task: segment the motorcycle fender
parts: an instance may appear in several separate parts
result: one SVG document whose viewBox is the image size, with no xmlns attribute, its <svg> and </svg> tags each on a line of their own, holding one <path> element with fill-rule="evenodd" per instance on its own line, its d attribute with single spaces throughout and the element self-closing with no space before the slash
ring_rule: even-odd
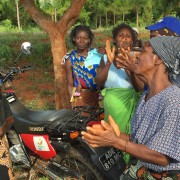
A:
<svg viewBox="0 0 180 180">
<path fill-rule="evenodd" d="M 102 172 L 107 179 L 115 180 L 119 179 L 120 175 L 122 174 L 126 167 L 126 165 L 122 157 L 122 155 L 119 159 L 112 167 L 106 169 L 103 165 L 100 160 L 101 157 L 108 152 L 111 152 L 111 147 L 104 147 L 94 148 L 90 147 L 86 141 L 79 137 L 78 140 L 80 142 L 84 149 L 88 151 L 91 157 L 93 164 L 95 164 L 100 171 Z M 109 166 L 108 162 L 107 164 L 106 162 L 107 167 Z M 107 162 L 107 159 L 106 160 Z"/>
<path fill-rule="evenodd" d="M 24 144 L 32 151 L 36 154 L 40 156 L 41 158 L 45 159 L 49 159 L 55 156 L 56 156 L 56 152 L 52 146 L 49 141 L 49 136 L 47 135 L 40 135 L 26 134 L 22 134 L 20 135 Z"/>
<path fill-rule="evenodd" d="M 90 146 L 89 145 L 85 140 L 79 137 L 77 139 L 81 144 L 85 150 L 87 150 L 92 156 L 92 154 L 96 154 L 95 150 L 93 150 L 95 149 Z"/>
</svg>

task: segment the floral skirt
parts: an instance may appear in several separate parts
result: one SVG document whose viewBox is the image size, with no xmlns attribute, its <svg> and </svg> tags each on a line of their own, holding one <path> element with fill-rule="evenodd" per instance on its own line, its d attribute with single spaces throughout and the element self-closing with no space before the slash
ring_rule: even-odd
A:
<svg viewBox="0 0 180 180">
<path fill-rule="evenodd" d="M 180 180 L 180 172 L 179 170 L 173 171 L 156 172 L 148 169 L 144 167 L 140 161 L 133 161 L 135 162 L 131 163 L 130 167 L 126 170 L 125 171 L 121 176 L 120 180 Z"/>
<path fill-rule="evenodd" d="M 0 179 L 5 180 L 14 180 L 13 174 L 12 171 L 12 166 L 10 158 L 9 149 L 8 141 L 6 135 L 2 135 L 4 136 L 0 138 Z"/>
</svg>

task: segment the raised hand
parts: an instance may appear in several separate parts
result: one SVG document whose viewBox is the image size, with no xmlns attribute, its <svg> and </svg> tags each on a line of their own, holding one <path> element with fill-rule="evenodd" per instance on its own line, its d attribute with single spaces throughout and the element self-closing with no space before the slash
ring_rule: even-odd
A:
<svg viewBox="0 0 180 180">
<path fill-rule="evenodd" d="M 117 125 L 111 115 L 109 115 L 108 118 L 109 123 L 114 130 L 114 131 L 119 138 L 121 133 L 121 132 L 118 125 Z"/>
<path fill-rule="evenodd" d="M 135 55 L 134 58 L 131 52 L 130 47 L 128 47 L 127 50 L 126 50 L 122 48 L 123 49 L 118 48 L 118 54 L 115 59 L 121 64 L 121 68 L 122 67 L 125 69 L 129 70 L 133 72 L 135 64 Z"/>
<path fill-rule="evenodd" d="M 114 61 L 115 55 L 115 48 L 114 45 L 111 51 L 110 42 L 109 40 L 106 40 L 106 47 L 105 48 L 109 63 L 112 63 Z"/>
</svg>

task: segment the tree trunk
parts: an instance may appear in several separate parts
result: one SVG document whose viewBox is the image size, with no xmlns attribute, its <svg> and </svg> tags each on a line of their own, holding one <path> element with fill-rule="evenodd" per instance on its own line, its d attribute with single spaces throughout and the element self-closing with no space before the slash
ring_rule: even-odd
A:
<svg viewBox="0 0 180 180">
<path fill-rule="evenodd" d="M 54 21 L 56 24 L 57 20 L 57 10 L 58 9 L 54 8 Z"/>
<path fill-rule="evenodd" d="M 101 14 L 99 16 L 99 27 L 102 27 L 102 23 Z"/>
<path fill-rule="evenodd" d="M 106 27 L 108 27 L 108 14 L 106 10 Z"/>
<path fill-rule="evenodd" d="M 53 57 L 53 61 L 55 77 L 55 94 L 56 108 L 58 109 L 65 108 L 69 108 L 70 106 L 69 99 L 69 94 L 67 93 L 67 89 L 66 85 L 67 85 L 66 77 L 66 73 L 64 64 L 61 64 L 61 61 L 66 52 L 65 35 L 64 36 L 60 34 L 59 29 L 57 29 L 53 31 L 55 32 L 56 31 L 58 32 L 50 34 L 51 48 L 52 53 Z"/>
<path fill-rule="evenodd" d="M 136 12 L 136 27 L 139 27 L 139 14 L 137 9 Z"/>
<path fill-rule="evenodd" d="M 114 25 L 115 27 L 116 21 L 116 17 L 115 13 L 113 13 Z"/>
<path fill-rule="evenodd" d="M 98 17 L 96 15 L 96 30 L 98 27 Z"/>
<path fill-rule="evenodd" d="M 19 11 L 19 4 L 18 3 L 20 2 L 16 2 L 16 6 L 17 18 L 18 29 L 20 30 L 21 28 L 20 22 Z"/>
<path fill-rule="evenodd" d="M 20 0 L 21 4 L 24 6 L 31 17 L 48 35 L 50 39 L 51 45 L 51 50 L 53 57 L 53 61 L 55 77 L 55 97 L 56 109 L 66 108 L 70 108 L 70 105 L 69 100 L 70 100 L 68 92 L 66 74 L 64 65 L 61 64 L 61 61 L 66 52 L 66 45 L 65 40 L 67 32 L 71 26 L 75 23 L 79 16 L 81 10 L 86 0 L 72 0 L 70 6 L 58 22 L 56 23 L 51 22 L 51 19 L 44 15 L 36 6 L 34 2 L 34 0 Z"/>
<path fill-rule="evenodd" d="M 123 23 L 125 20 L 125 16 L 124 12 L 122 16 L 123 18 Z"/>
</svg>

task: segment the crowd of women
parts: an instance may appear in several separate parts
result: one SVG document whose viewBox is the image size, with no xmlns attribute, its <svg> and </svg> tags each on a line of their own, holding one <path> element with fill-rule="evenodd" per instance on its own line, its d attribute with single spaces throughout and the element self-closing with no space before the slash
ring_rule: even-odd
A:
<svg viewBox="0 0 180 180">
<path fill-rule="evenodd" d="M 79 106 L 93 106 L 98 107 L 99 103 L 99 97 L 102 97 L 105 114 L 104 120 L 99 124 L 95 124 L 91 127 L 87 127 L 86 131 L 82 131 L 82 138 L 86 140 L 89 145 L 95 148 L 106 146 L 112 146 L 119 149 L 124 152 L 123 157 L 127 165 L 127 168 L 120 178 L 125 180 L 138 179 L 146 179 L 150 180 L 161 179 L 180 179 L 180 105 L 179 107 L 180 98 L 180 23 L 177 18 L 168 16 L 155 24 L 146 27 L 150 32 L 150 40 L 142 44 L 138 37 L 137 30 L 126 24 L 121 24 L 115 27 L 112 32 L 113 46 L 110 41 L 106 41 L 106 47 L 98 50 L 91 47 L 93 41 L 94 35 L 89 27 L 82 25 L 76 26 L 71 32 L 70 39 L 75 48 L 74 50 L 67 54 L 63 60 L 66 68 L 69 97 L 72 107 Z M 0 139 L 0 177 L 6 179 L 12 179 L 12 173 L 6 146 L 3 134 L 5 134 L 8 127 L 13 121 L 11 113 L 3 98 L 0 94 L 0 111 L 1 116 Z"/>
<path fill-rule="evenodd" d="M 180 108 L 179 104 L 180 100 L 180 37 L 180 23 L 177 18 L 168 16 L 155 24 L 146 27 L 150 32 L 150 40 L 144 43 L 142 47 L 137 47 L 138 38 L 137 34 L 133 28 L 126 24 L 121 24 L 114 28 L 112 32 L 113 48 L 110 41 L 107 41 L 105 49 L 98 50 L 91 47 L 93 36 L 91 31 L 88 27 L 80 25 L 73 29 L 70 36 L 73 44 L 75 45 L 76 49 L 69 53 L 65 62 L 67 73 L 69 91 L 72 107 L 79 105 L 89 105 L 98 106 L 98 96 L 100 91 L 103 101 L 103 107 L 105 112 L 105 116 L 101 123 L 87 128 L 87 132 L 82 132 L 82 136 L 92 147 L 113 146 L 124 152 L 124 159 L 127 164 L 127 168 L 121 178 L 126 180 L 131 179 L 147 179 L 151 180 L 167 178 L 176 179 L 180 178 Z"/>
</svg>

